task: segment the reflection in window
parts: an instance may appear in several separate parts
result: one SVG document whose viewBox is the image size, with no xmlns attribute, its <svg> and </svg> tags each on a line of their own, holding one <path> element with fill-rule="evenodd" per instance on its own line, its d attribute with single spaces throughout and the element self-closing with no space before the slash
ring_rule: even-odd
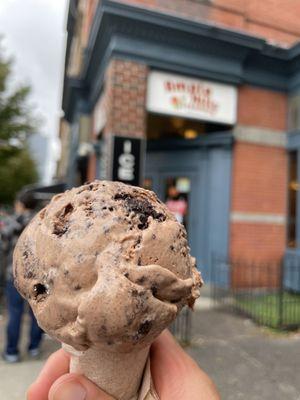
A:
<svg viewBox="0 0 300 400">
<path fill-rule="evenodd" d="M 165 198 L 166 204 L 169 209 L 175 216 L 177 220 L 185 226 L 188 231 L 187 223 L 188 219 L 188 207 L 190 188 L 190 179 L 186 177 L 171 177 L 166 179 L 165 188 Z"/>
<path fill-rule="evenodd" d="M 300 184 L 297 179 L 297 153 L 298 152 L 294 151 L 289 153 L 289 185 L 288 189 L 289 195 L 289 203 L 288 226 L 288 247 L 296 247 L 297 240 L 296 239 L 296 226 L 297 204 L 297 192 L 300 188 Z"/>
</svg>

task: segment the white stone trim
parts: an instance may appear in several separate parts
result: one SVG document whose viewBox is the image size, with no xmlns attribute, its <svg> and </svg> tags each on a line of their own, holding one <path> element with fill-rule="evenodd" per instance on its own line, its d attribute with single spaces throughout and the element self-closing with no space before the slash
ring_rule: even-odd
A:
<svg viewBox="0 0 300 400">
<path fill-rule="evenodd" d="M 251 143 L 261 145 L 267 146 L 271 146 L 285 148 L 287 145 L 287 134 L 282 131 L 278 131 L 266 128 L 262 128 L 247 126 L 238 125 L 234 128 L 233 133 L 234 138 L 238 141 Z"/>
<path fill-rule="evenodd" d="M 285 225 L 286 223 L 286 216 L 283 214 L 261 213 L 245 212 L 240 212 L 235 211 L 231 212 L 230 217 L 231 222 L 243 223 L 264 224 Z"/>
</svg>

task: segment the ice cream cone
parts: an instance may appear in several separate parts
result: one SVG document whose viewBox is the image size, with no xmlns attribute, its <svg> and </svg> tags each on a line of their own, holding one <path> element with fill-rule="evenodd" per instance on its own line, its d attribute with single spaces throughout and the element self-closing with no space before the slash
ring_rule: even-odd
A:
<svg viewBox="0 0 300 400">
<path fill-rule="evenodd" d="M 176 317 L 185 305 L 192 307 L 202 283 L 194 258 L 190 256 L 185 229 L 153 192 L 115 182 L 96 182 L 76 188 L 54 197 L 49 205 L 35 217 L 19 238 L 14 255 L 14 275 L 16 287 L 29 302 L 40 326 L 49 334 L 60 341 L 71 355 L 71 372 L 82 373 L 117 400 L 148 400 L 157 399 L 151 383 L 149 360 L 149 349 L 154 340 Z"/>
<path fill-rule="evenodd" d="M 141 386 L 143 376 L 149 354 L 149 346 L 140 350 L 127 353 L 116 353 L 96 348 L 90 348 L 85 351 L 78 351 L 69 345 L 63 344 L 63 348 L 71 355 L 70 372 L 83 374 L 103 390 L 118 400 L 139 400 L 139 393 Z"/>
</svg>

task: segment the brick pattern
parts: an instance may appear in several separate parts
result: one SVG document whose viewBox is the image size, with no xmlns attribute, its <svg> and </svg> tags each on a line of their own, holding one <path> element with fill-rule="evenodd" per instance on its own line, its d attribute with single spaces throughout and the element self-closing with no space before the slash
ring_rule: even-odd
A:
<svg viewBox="0 0 300 400">
<path fill-rule="evenodd" d="M 105 130 L 105 134 L 111 134 L 126 135 L 134 137 L 145 137 L 146 133 L 146 94 L 148 69 L 146 65 L 130 61 L 114 59 L 111 62 L 107 72 L 106 81 L 106 85 L 107 107 L 108 111 L 107 118 L 107 124 Z"/>
<path fill-rule="evenodd" d="M 246 14 L 249 21 L 260 23 L 262 25 L 269 26 L 285 32 L 293 33 L 299 37 L 300 35 L 300 26 L 298 17 L 300 14 L 300 2 L 296 0 L 263 0 L 265 1 L 257 0 L 246 1 Z M 223 0 L 224 3 L 228 0 Z"/>
<path fill-rule="evenodd" d="M 248 212 L 274 214 L 285 215 L 287 206 L 286 190 L 287 184 L 287 157 L 285 149 L 273 147 L 262 146 L 246 143 L 236 142 L 234 149 L 234 154 L 232 174 L 232 211 L 239 212 Z M 274 261 L 279 262 L 284 253 L 286 242 L 286 226 L 282 224 L 260 223 L 232 222 L 230 229 L 230 254 L 233 259 L 237 258 L 256 261 Z"/>
<path fill-rule="evenodd" d="M 241 30 L 245 30 L 245 20 L 243 15 L 236 13 L 231 11 L 233 10 L 228 10 L 221 8 L 215 7 L 211 7 L 210 11 L 208 15 L 208 20 L 214 23 L 216 23 L 224 28 L 229 27 Z"/>
<path fill-rule="evenodd" d="M 232 13 L 245 14 L 246 9 L 247 5 L 247 0 L 221 0 L 213 0 L 209 2 L 212 3 L 215 7 L 219 7 L 228 10 L 226 11 L 231 11 Z"/>
<path fill-rule="evenodd" d="M 296 16 L 300 14 L 300 2 L 295 0 L 253 0 L 249 1 L 245 0 L 212 0 L 208 1 L 192 0 L 118 0 L 121 2 L 149 8 L 167 13 L 175 14 L 195 20 L 204 21 L 209 21 L 233 29 L 238 29 L 256 35 L 261 36 L 270 41 L 278 43 L 282 45 L 291 45 L 300 39 L 300 25 Z"/>
<path fill-rule="evenodd" d="M 287 203 L 286 191 L 287 185 L 287 156 L 285 148 L 236 141 L 233 153 L 232 180 L 232 191 L 231 208 L 232 212 L 257 213 L 281 215 L 286 215 Z M 284 224 L 249 222 L 239 222 L 235 221 L 230 224 L 230 255 L 232 259 L 240 259 L 255 262 L 263 262 L 267 263 L 257 270 L 254 278 L 253 271 L 247 271 L 248 266 L 233 270 L 232 283 L 234 287 L 266 286 L 276 287 L 278 283 L 278 265 L 284 253 L 286 245 L 286 228 Z M 259 128 L 266 128 L 274 130 L 274 136 L 286 129 L 287 109 L 287 99 L 284 94 L 243 85 L 239 90 L 238 113 L 238 124 Z M 274 263 L 274 271 L 270 273 L 270 263 Z"/>
<path fill-rule="evenodd" d="M 182 0 L 119 0 L 120 2 L 132 4 L 142 7 L 146 7 L 166 13 L 170 14 L 179 15 L 190 20 L 201 21 L 209 21 L 216 22 L 222 25 L 242 29 L 244 25 L 244 16 L 225 8 L 214 7 L 213 5 L 203 1 L 191 0 L 184 1 Z"/>
<path fill-rule="evenodd" d="M 247 143 L 237 142 L 234 147 L 232 177 L 232 211 L 261 213 L 286 214 L 287 162 L 287 154 L 284 148 L 262 146 Z"/>
<path fill-rule="evenodd" d="M 98 101 L 95 106 L 93 114 L 93 134 L 94 140 L 99 135 L 97 118 L 106 118 L 106 123 L 103 132 L 107 147 L 105 164 L 108 172 L 109 170 L 110 160 L 109 158 L 111 141 L 108 139 L 114 134 L 135 137 L 146 137 L 146 93 L 148 69 L 145 65 L 130 61 L 125 60 L 113 59 L 108 66 L 105 77 L 105 83 L 103 91 Z M 93 180 L 96 176 L 96 158 L 93 154 L 89 159 L 88 179 Z"/>
<path fill-rule="evenodd" d="M 297 35 L 287 32 L 279 30 L 275 28 L 264 25 L 263 25 L 256 23 L 248 22 L 247 25 L 247 30 L 249 33 L 269 40 L 270 43 L 277 45 L 285 45 L 283 44 L 291 45 L 299 41 L 299 35 Z"/>
<path fill-rule="evenodd" d="M 238 123 L 242 125 L 255 126 L 269 128 L 276 130 L 286 130 L 287 126 L 287 96 L 282 93 L 244 85 L 239 88 L 238 95 Z"/>
<path fill-rule="evenodd" d="M 252 261 L 244 262 L 240 260 L 232 263 L 231 276 L 231 287 L 242 289 L 241 288 L 275 288 L 279 286 L 280 282 L 280 260 L 279 262 L 276 260 L 272 262 L 268 260 L 264 262 L 258 262 Z M 244 258 L 241 260 L 245 260 Z"/>
<path fill-rule="evenodd" d="M 208 19 L 208 15 L 210 10 L 210 6 L 200 1 L 186 0 L 187 1 L 179 0 L 119 0 L 119 2 L 150 8 L 154 10 L 160 11 L 165 13 L 172 14 L 180 15 L 184 17 L 188 17 L 190 19 L 199 20 L 203 20 Z"/>
<path fill-rule="evenodd" d="M 259 224 L 243 223 L 232 223 L 230 229 L 230 240 L 231 246 L 230 251 L 230 255 L 232 259 L 248 260 L 250 262 L 279 262 L 282 258 L 285 247 L 286 235 L 286 229 L 284 225 Z"/>
<path fill-rule="evenodd" d="M 293 0 L 253 0 L 249 1 L 245 0 L 213 0 L 213 2 L 215 9 L 220 8 L 243 16 L 243 30 L 262 37 L 272 42 L 276 42 L 282 45 L 291 45 L 300 39 L 300 26 L 297 19 L 295 16 L 300 14 L 300 2 Z M 214 13 L 212 10 L 212 20 Z M 226 22 L 224 23 L 229 26 Z"/>
</svg>

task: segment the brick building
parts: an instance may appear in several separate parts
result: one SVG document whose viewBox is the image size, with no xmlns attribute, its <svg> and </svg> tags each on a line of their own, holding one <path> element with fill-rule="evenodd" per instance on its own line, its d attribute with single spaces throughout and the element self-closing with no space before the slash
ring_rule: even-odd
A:
<svg viewBox="0 0 300 400">
<path fill-rule="evenodd" d="M 296 252 L 300 239 L 300 225 L 298 185 L 300 137 L 300 27 L 300 2 L 289 0 L 150 0 L 88 1 L 70 0 L 67 27 L 68 33 L 63 98 L 64 119 L 61 124 L 62 157 L 58 170 L 59 176 L 72 185 L 88 180 L 113 177 L 115 136 L 127 138 L 127 145 L 134 138 L 145 140 L 140 154 L 144 162 L 139 170 L 140 184 L 155 190 L 161 198 L 169 203 L 188 230 L 192 251 L 201 265 L 206 280 L 210 280 L 210 256 L 214 252 L 235 258 L 245 258 L 252 261 L 279 261 L 287 251 Z"/>
</svg>

